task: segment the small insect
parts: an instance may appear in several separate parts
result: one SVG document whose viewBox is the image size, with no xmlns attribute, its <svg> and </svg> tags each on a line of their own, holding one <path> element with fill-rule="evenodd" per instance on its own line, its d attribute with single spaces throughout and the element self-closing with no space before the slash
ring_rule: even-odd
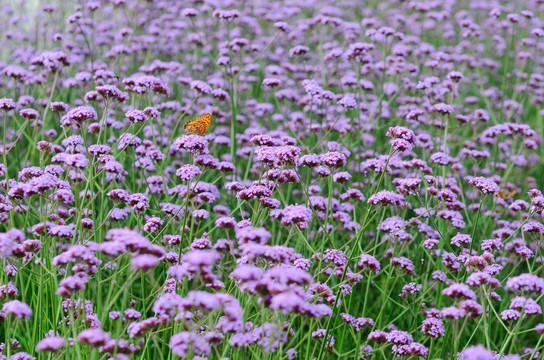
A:
<svg viewBox="0 0 544 360">
<path fill-rule="evenodd" d="M 501 198 L 502 199 L 508 199 L 512 197 L 516 194 L 516 190 L 509 191 L 509 190 L 504 189 L 500 189 L 498 193 L 497 192 L 497 197 Z"/>
<path fill-rule="evenodd" d="M 184 125 L 184 129 L 193 134 L 201 136 L 204 136 L 211 122 L 211 115 L 207 113 L 195 119 L 189 121 Z"/>
</svg>

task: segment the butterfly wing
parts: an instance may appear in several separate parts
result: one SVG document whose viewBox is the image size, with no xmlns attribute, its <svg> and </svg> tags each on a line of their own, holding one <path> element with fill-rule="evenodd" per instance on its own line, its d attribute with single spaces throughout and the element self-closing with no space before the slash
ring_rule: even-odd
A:
<svg viewBox="0 0 544 360">
<path fill-rule="evenodd" d="M 211 115 L 207 113 L 195 119 L 189 121 L 185 124 L 184 129 L 193 134 L 201 136 L 204 136 L 211 122 Z"/>
<path fill-rule="evenodd" d="M 498 197 L 502 199 L 508 199 L 514 196 L 516 192 L 516 190 L 509 191 L 505 189 L 500 189 L 498 193 L 497 192 L 497 197 Z"/>
</svg>

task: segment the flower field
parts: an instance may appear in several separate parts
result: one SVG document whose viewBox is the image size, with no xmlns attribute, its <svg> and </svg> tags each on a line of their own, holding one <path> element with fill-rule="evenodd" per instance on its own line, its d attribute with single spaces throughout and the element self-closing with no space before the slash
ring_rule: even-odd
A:
<svg viewBox="0 0 544 360">
<path fill-rule="evenodd" d="M 544 358 L 544 193 L 544 2 L 540 0 L 420 0 L 312 0 L 307 2 L 270 0 L 175 0 L 5 1 L 0 10 L 0 360 L 111 360 L 146 359 L 244 360 L 299 359 L 303 360 L 362 359 L 523 360 Z"/>
</svg>

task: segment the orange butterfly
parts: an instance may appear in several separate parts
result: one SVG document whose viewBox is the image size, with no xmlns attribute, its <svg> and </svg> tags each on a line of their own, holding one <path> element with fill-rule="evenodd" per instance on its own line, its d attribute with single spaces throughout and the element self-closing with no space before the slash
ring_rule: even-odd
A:
<svg viewBox="0 0 544 360">
<path fill-rule="evenodd" d="M 498 193 L 497 192 L 497 197 L 498 197 L 502 199 L 508 199 L 515 195 L 516 194 L 516 190 L 509 191 L 505 189 L 500 189 Z"/>
<path fill-rule="evenodd" d="M 189 121 L 184 125 L 184 129 L 193 134 L 201 136 L 204 136 L 211 122 L 211 115 L 207 113 L 195 119 Z"/>
</svg>

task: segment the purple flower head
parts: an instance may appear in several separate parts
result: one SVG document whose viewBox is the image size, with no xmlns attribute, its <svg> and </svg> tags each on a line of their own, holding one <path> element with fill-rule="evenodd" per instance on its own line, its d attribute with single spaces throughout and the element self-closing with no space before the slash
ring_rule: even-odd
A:
<svg viewBox="0 0 544 360">
<path fill-rule="evenodd" d="M 98 347 L 104 345 L 110 338 L 110 334 L 98 328 L 90 328 L 92 329 L 87 329 L 80 332 L 77 337 L 77 341 L 84 344 L 87 344 L 92 347 Z"/>
<path fill-rule="evenodd" d="M 280 21 L 275 23 L 274 22 L 274 27 L 279 30 L 283 32 L 290 32 L 291 28 L 290 27 L 286 22 Z"/>
<path fill-rule="evenodd" d="M 465 316 L 465 311 L 456 307 L 452 306 L 450 307 L 446 307 L 441 310 L 441 314 L 444 318 L 452 320 L 457 320 Z"/>
<path fill-rule="evenodd" d="M 205 95 L 209 94 L 212 92 L 212 88 L 206 83 L 202 81 L 196 80 L 194 81 L 192 81 L 190 85 L 191 87 L 191 89 L 195 89 L 198 93 Z"/>
<path fill-rule="evenodd" d="M 409 296 L 407 295 L 414 294 L 415 294 L 421 291 L 422 287 L 422 285 L 421 284 L 417 284 L 413 282 L 410 283 L 403 286 L 402 291 L 399 295 L 400 297 L 405 298 Z"/>
<path fill-rule="evenodd" d="M 145 107 L 143 111 L 145 115 L 146 115 L 150 118 L 159 118 L 161 114 L 159 110 L 157 108 L 153 107 Z"/>
<path fill-rule="evenodd" d="M 442 291 L 442 294 L 449 297 L 454 298 L 465 298 L 471 300 L 476 300 L 476 296 L 474 292 L 466 285 L 461 283 L 453 283 Z"/>
<path fill-rule="evenodd" d="M 16 79 L 22 79 L 29 75 L 26 69 L 17 65 L 6 65 L 2 70 L 2 74 L 8 77 Z"/>
<path fill-rule="evenodd" d="M 272 190 L 270 190 L 267 186 L 263 185 L 253 185 L 245 189 L 239 190 L 236 196 L 240 199 L 247 200 L 255 198 L 264 198 L 262 197 L 268 198 L 272 196 Z"/>
<path fill-rule="evenodd" d="M 95 91 L 104 98 L 108 100 L 114 100 L 122 103 L 128 100 L 128 95 L 120 90 L 116 87 L 112 85 L 104 85 L 96 87 Z"/>
<path fill-rule="evenodd" d="M 421 334 L 422 333 L 428 336 L 436 339 L 445 335 L 445 328 L 443 322 L 439 318 L 433 317 L 429 317 L 422 322 Z"/>
<path fill-rule="evenodd" d="M 472 317 L 476 317 L 480 316 L 483 312 L 483 307 L 475 301 L 473 300 L 465 300 L 461 302 L 460 301 L 459 308 L 464 311 L 466 315 Z"/>
<path fill-rule="evenodd" d="M 237 222 L 236 221 L 233 217 L 224 216 L 219 218 L 215 221 L 216 226 L 217 226 L 221 228 L 233 228 L 235 227 Z"/>
<path fill-rule="evenodd" d="M 183 181 L 189 181 L 202 174 L 202 172 L 199 167 L 194 165 L 188 164 L 187 164 L 179 168 L 176 172 L 176 176 L 177 176 Z"/>
<path fill-rule="evenodd" d="M 144 335 L 149 332 L 156 327 L 160 323 L 156 317 L 151 317 L 139 322 L 131 322 L 127 328 L 127 332 L 130 338 L 140 337 Z M 140 313 L 132 309 L 129 309 L 124 312 L 127 318 L 138 319 L 142 316 Z"/>
<path fill-rule="evenodd" d="M 0 286 L 0 298 L 5 299 L 13 298 L 17 296 L 18 296 L 19 292 L 14 283 L 10 281 L 7 285 L 4 285 Z"/>
<path fill-rule="evenodd" d="M 173 146 L 178 150 L 182 149 L 193 154 L 208 154 L 208 141 L 204 137 L 196 135 L 182 135 L 181 137 L 177 138 L 174 142 Z"/>
<path fill-rule="evenodd" d="M 387 206 L 391 205 L 395 206 L 402 207 L 406 206 L 406 202 L 404 196 L 387 190 L 384 190 L 372 195 L 367 202 L 373 205 L 380 205 Z"/>
<path fill-rule="evenodd" d="M 0 98 L 0 110 L 7 112 L 15 109 L 16 107 L 16 103 L 12 100 L 14 99 L 6 98 Z"/>
<path fill-rule="evenodd" d="M 297 161 L 299 156 L 301 152 L 301 148 L 294 146 L 287 145 L 285 146 L 276 147 L 274 151 L 274 155 L 280 164 L 293 164 Z"/>
<path fill-rule="evenodd" d="M 142 111 L 140 110 L 130 110 L 125 113 L 125 117 L 133 123 L 146 122 L 148 119 L 147 115 Z"/>
<path fill-rule="evenodd" d="M 234 9 L 230 10 L 227 10 L 217 9 L 213 12 L 212 16 L 215 18 L 218 18 L 227 22 L 231 22 L 240 17 L 240 13 L 239 11 Z"/>
<path fill-rule="evenodd" d="M 501 312 L 501 318 L 506 321 L 511 321 L 516 320 L 520 317 L 520 313 L 518 311 L 509 309 Z"/>
<path fill-rule="evenodd" d="M 20 116 L 29 120 L 35 120 L 39 115 L 38 111 L 37 111 L 34 109 L 27 108 L 29 109 L 24 109 L 19 112 Z"/>
<path fill-rule="evenodd" d="M 444 166 L 449 164 L 451 161 L 451 160 L 450 156 L 444 153 L 440 152 L 435 152 L 437 153 L 432 154 L 430 158 L 430 162 L 433 163 Z"/>
<path fill-rule="evenodd" d="M 495 360 L 495 356 L 492 351 L 487 350 L 484 346 L 480 345 L 475 345 L 477 346 L 472 346 L 468 347 L 464 350 L 463 350 L 459 356 L 459 360 Z"/>
<path fill-rule="evenodd" d="M 262 83 L 264 87 L 269 89 L 277 87 L 281 84 L 281 80 L 277 78 L 264 78 Z"/>
<path fill-rule="evenodd" d="M 398 152 L 406 152 L 412 150 L 413 146 L 410 142 L 404 139 L 399 138 L 395 138 L 390 141 L 390 143 L 393 149 Z"/>
<path fill-rule="evenodd" d="M 459 247 L 463 246 L 465 244 L 469 244 L 473 241 L 472 240 L 471 236 L 467 234 L 457 233 L 457 235 L 453 236 L 451 239 L 451 244 L 456 246 Z"/>
<path fill-rule="evenodd" d="M 52 111 L 54 111 L 60 113 L 68 111 L 69 107 L 68 105 L 62 102 L 52 102 L 50 107 Z"/>
<path fill-rule="evenodd" d="M 289 55 L 290 57 L 299 56 L 303 56 L 309 52 L 311 50 L 307 47 L 302 45 L 297 45 L 289 50 Z"/>
<path fill-rule="evenodd" d="M 386 338 L 387 342 L 389 342 L 396 345 L 407 345 L 412 343 L 413 342 L 413 338 L 412 337 L 408 332 L 404 331 L 396 330 L 394 330 L 387 334 Z"/>
<path fill-rule="evenodd" d="M 506 290 L 518 293 L 523 291 L 528 292 L 533 292 L 539 294 L 544 293 L 544 279 L 532 274 L 526 273 L 516 276 L 512 277 L 508 279 L 505 288 Z"/>
<path fill-rule="evenodd" d="M 415 195 L 421 183 L 421 179 L 415 178 L 395 178 L 393 181 L 393 185 L 397 186 L 397 190 L 402 194 L 409 195 Z"/>
<path fill-rule="evenodd" d="M 305 229 L 307 228 L 312 216 L 312 211 L 304 205 L 294 204 L 296 205 L 287 205 L 284 209 L 280 210 L 273 210 L 276 212 L 270 216 L 275 217 L 281 221 L 282 225 L 287 226 L 293 224 L 297 225 L 301 229 Z"/>
<path fill-rule="evenodd" d="M 378 261 L 374 256 L 366 254 L 362 254 L 360 257 L 360 260 L 357 265 L 359 269 L 369 269 L 375 273 L 377 274 L 380 270 L 381 267 L 379 262 Z"/>
<path fill-rule="evenodd" d="M 50 337 L 46 337 L 39 342 L 36 346 L 36 351 L 39 352 L 55 352 L 59 350 L 65 346 L 66 344 L 64 338 L 56 336 L 52 336 Z"/>
<path fill-rule="evenodd" d="M 388 333 L 385 332 L 380 330 L 376 330 L 371 332 L 370 332 L 367 338 L 370 341 L 372 341 L 380 344 L 386 342 L 387 340 Z"/>
<path fill-rule="evenodd" d="M 538 315 L 542 314 L 542 310 L 540 306 L 536 301 L 532 299 L 519 296 L 512 299 L 509 308 L 522 311 L 528 316 Z"/>
<path fill-rule="evenodd" d="M 246 227 L 244 228 L 236 230 L 236 237 L 238 241 L 242 244 L 250 242 L 256 242 L 260 244 L 266 244 L 272 235 L 267 229 L 261 228 Z"/>
<path fill-rule="evenodd" d="M 67 55 L 62 51 L 44 51 L 39 55 L 33 58 L 30 62 L 34 65 L 42 66 L 43 67 L 50 71 L 57 71 L 65 67 L 71 65 Z"/>
<path fill-rule="evenodd" d="M 84 121 L 92 119 L 96 119 L 97 114 L 94 108 L 90 106 L 80 106 L 70 110 L 63 116 L 61 120 L 61 124 L 66 127 L 71 126 L 76 124 L 80 124 Z"/>
<path fill-rule="evenodd" d="M 307 154 L 309 155 L 304 155 L 299 158 L 298 166 L 302 166 L 314 167 L 321 164 L 321 159 L 318 155 L 314 154 Z"/>
<path fill-rule="evenodd" d="M 10 356 L 9 360 L 36 360 L 36 357 L 33 356 L 25 352 L 18 352 L 11 356 Z M 15 339 L 13 339 L 11 345 L 12 349 L 15 349 L 17 347 L 14 345 L 19 345 L 17 340 Z M 8 359 L 6 357 L 2 355 L 4 359 Z M 13 342 L 15 342 L 15 344 L 14 343 Z"/>
<path fill-rule="evenodd" d="M 493 180 L 482 177 L 473 177 L 468 180 L 468 183 L 474 186 L 480 190 L 483 194 L 489 194 L 496 195 L 498 192 L 500 188 L 499 187 Z"/>
<path fill-rule="evenodd" d="M 209 345 L 204 338 L 193 332 L 183 331 L 177 334 L 176 334 L 170 338 L 169 346 L 173 353 L 181 358 L 185 358 L 187 353 L 192 350 L 195 354 L 206 355 L 211 353 L 211 349 Z"/>
<path fill-rule="evenodd" d="M 472 273 L 467 277 L 466 282 L 469 286 L 475 287 L 492 283 L 493 279 L 491 275 L 485 272 L 476 272 Z"/>
<path fill-rule="evenodd" d="M 357 105 L 355 98 L 351 95 L 348 94 L 344 96 L 338 102 L 339 105 L 347 109 L 351 109 L 356 107 Z"/>
<path fill-rule="evenodd" d="M 452 82 L 456 83 L 460 82 L 463 78 L 463 74 L 461 72 L 457 71 L 451 71 L 447 76 Z"/>
<path fill-rule="evenodd" d="M 321 161 L 322 161 L 324 165 L 328 166 L 330 168 L 338 168 L 342 167 L 346 165 L 346 156 L 343 154 L 335 151 L 331 151 L 321 155 Z"/>
<path fill-rule="evenodd" d="M 415 274 L 415 267 L 412 261 L 409 259 L 405 257 L 394 257 L 390 259 L 391 264 L 395 267 L 398 267 L 402 269 L 408 274 L 410 275 Z"/>
<path fill-rule="evenodd" d="M 3 304 L 2 309 L 4 313 L 12 315 L 20 319 L 29 319 L 32 317 L 33 313 L 32 309 L 25 303 L 18 300 L 13 300 Z"/>
<path fill-rule="evenodd" d="M 390 127 L 385 135 L 393 139 L 402 139 L 413 145 L 416 141 L 416 139 L 415 135 L 413 131 L 407 128 L 399 126 L 395 127 Z"/>
<path fill-rule="evenodd" d="M 190 18 L 195 17 L 198 15 L 198 11 L 196 9 L 192 8 L 186 8 L 182 10 L 182 16 Z"/>
<path fill-rule="evenodd" d="M 450 114 L 454 112 L 454 107 L 450 105 L 443 103 L 438 103 L 436 104 L 435 104 L 430 107 L 430 111 L 435 112 L 436 112 L 442 115 L 446 115 Z"/>
<path fill-rule="evenodd" d="M 348 180 L 352 178 L 352 174 L 351 176 L 348 172 L 338 172 L 333 175 L 333 181 L 340 183 L 344 183 L 348 181 Z"/>
<path fill-rule="evenodd" d="M 150 254 L 141 254 L 136 256 L 131 259 L 131 266 L 133 270 L 140 270 L 145 271 L 149 270 L 153 268 L 159 263 L 159 259 L 157 256 Z"/>
<path fill-rule="evenodd" d="M 415 342 L 410 343 L 411 344 L 398 346 L 395 352 L 398 358 L 399 357 L 420 357 L 427 358 L 429 352 L 428 350 L 423 344 Z"/>
</svg>

